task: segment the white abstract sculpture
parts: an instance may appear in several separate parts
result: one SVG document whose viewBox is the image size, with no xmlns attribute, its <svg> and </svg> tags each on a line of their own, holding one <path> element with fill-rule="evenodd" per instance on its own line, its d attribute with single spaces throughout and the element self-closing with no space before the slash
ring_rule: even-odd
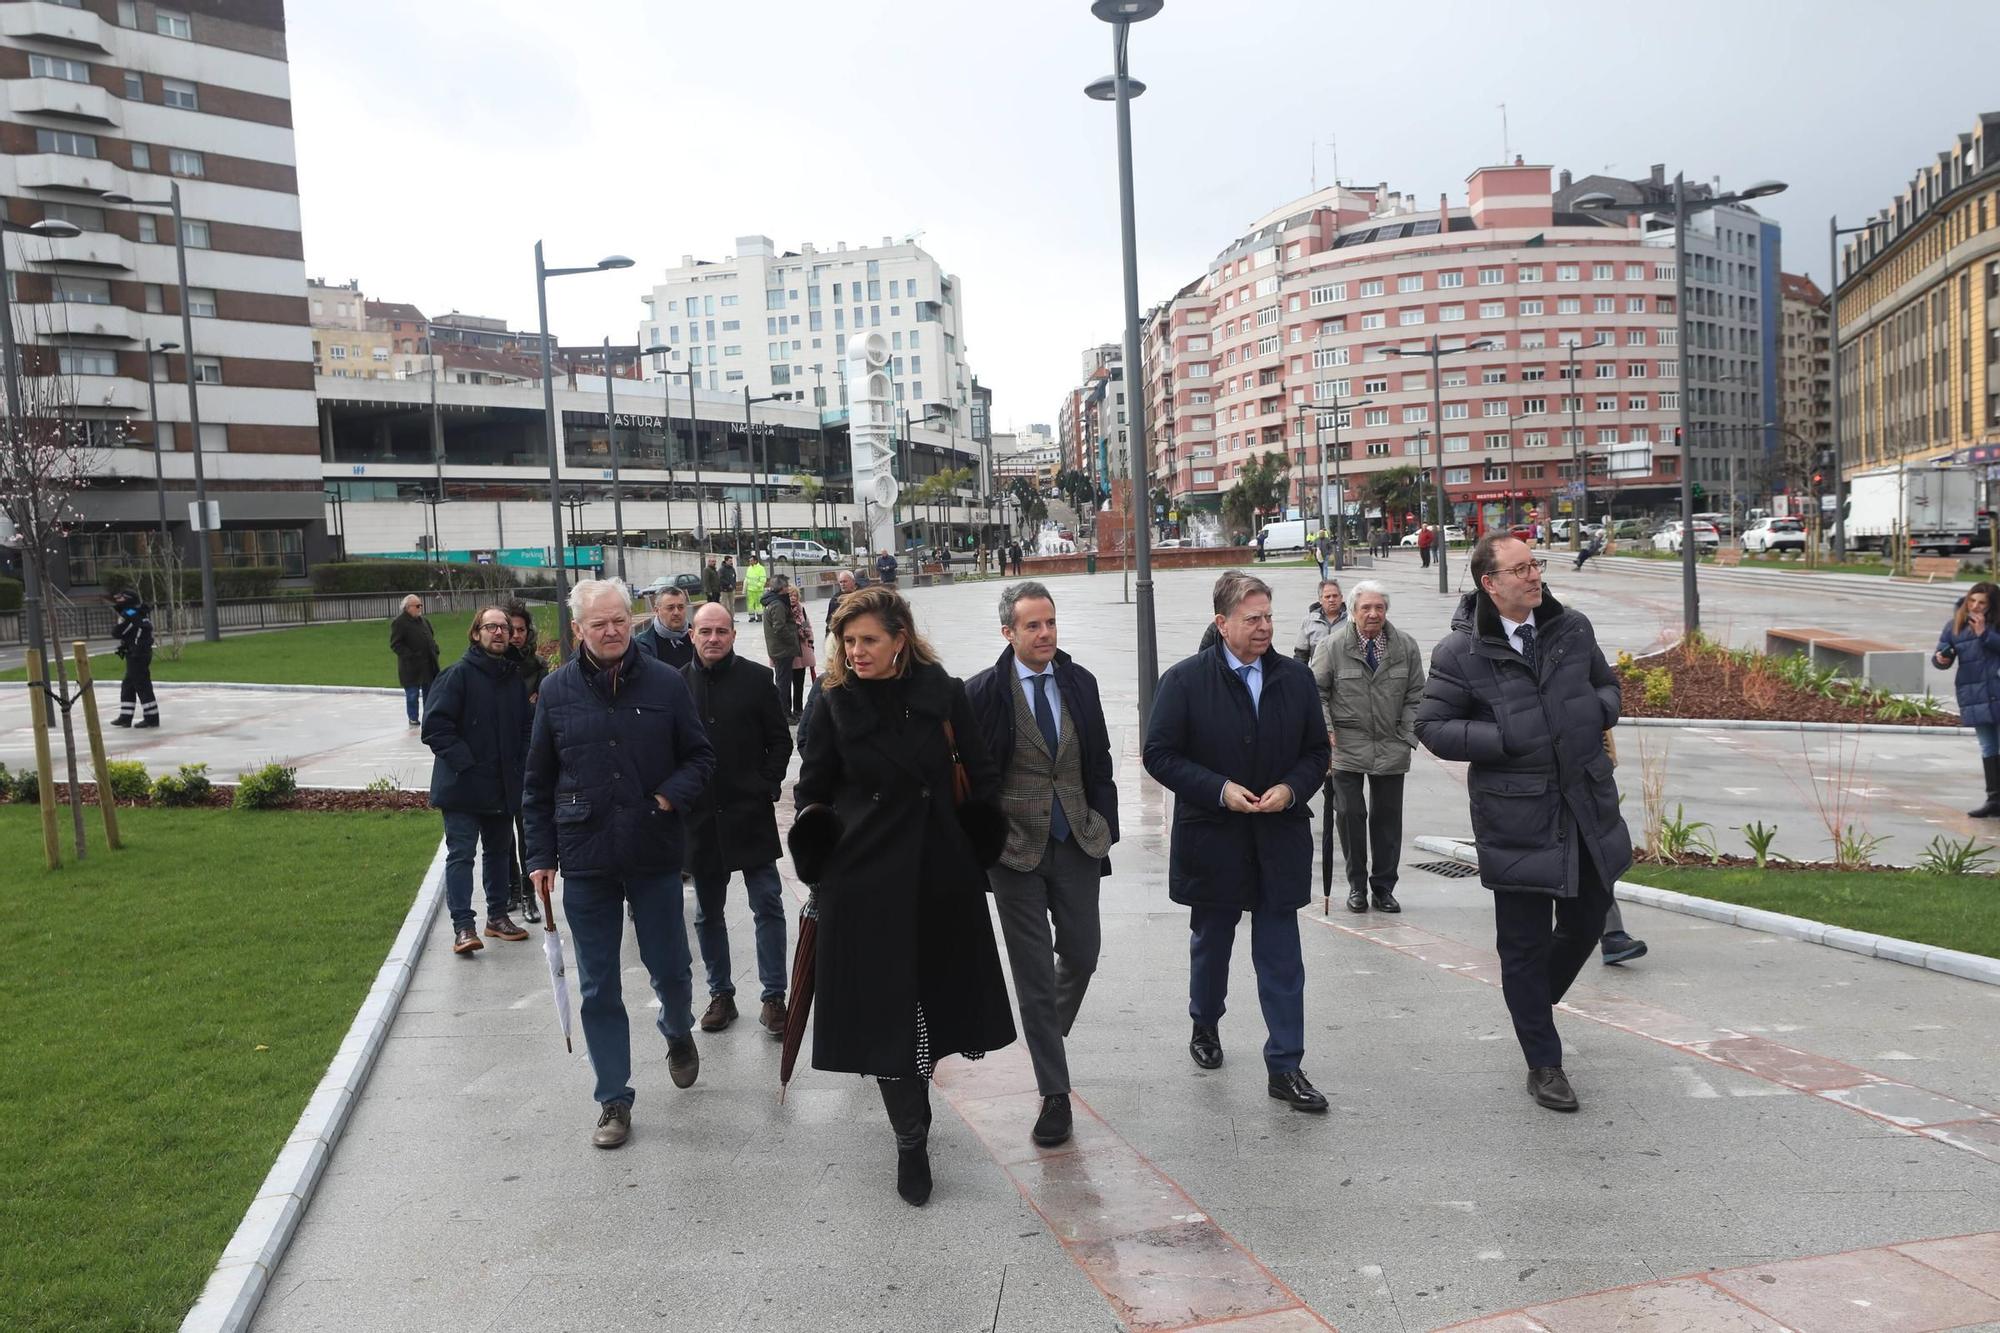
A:
<svg viewBox="0 0 2000 1333">
<path fill-rule="evenodd" d="M 855 497 L 867 519 L 867 538 L 871 551 L 896 551 L 895 505 L 901 489 L 892 472 L 896 444 L 893 425 L 893 387 L 890 375 L 890 346 L 881 333 L 872 333 L 849 342 L 847 376 L 852 477 Z"/>
</svg>

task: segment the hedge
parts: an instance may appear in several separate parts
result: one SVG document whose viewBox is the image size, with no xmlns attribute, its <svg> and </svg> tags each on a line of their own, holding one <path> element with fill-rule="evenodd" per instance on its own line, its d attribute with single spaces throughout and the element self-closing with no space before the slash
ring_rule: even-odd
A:
<svg viewBox="0 0 2000 1333">
<path fill-rule="evenodd" d="M 279 566 L 256 566 L 217 568 L 214 573 L 217 597 L 224 600 L 271 597 L 284 573 Z M 164 602 L 165 572 L 156 568 L 109 568 L 102 572 L 102 585 L 107 596 L 135 588 L 148 604 L 158 605 Z M 186 603 L 199 603 L 201 599 L 201 576 L 198 568 L 184 568 L 179 572 L 180 600 Z"/>
<path fill-rule="evenodd" d="M 437 563 L 408 560 L 324 562 L 313 566 L 311 580 L 314 591 L 321 594 L 406 593 L 417 590 L 449 587 L 495 591 L 515 588 L 516 580 L 513 570 L 503 566 L 466 563 Z"/>
<path fill-rule="evenodd" d="M 24 589 L 22 581 L 10 577 L 0 576 L 0 611 L 18 611 L 23 607 Z"/>
</svg>

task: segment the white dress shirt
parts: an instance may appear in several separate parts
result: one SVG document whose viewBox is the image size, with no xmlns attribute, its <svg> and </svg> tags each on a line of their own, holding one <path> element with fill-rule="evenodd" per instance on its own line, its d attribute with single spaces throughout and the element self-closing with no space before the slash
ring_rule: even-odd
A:
<svg viewBox="0 0 2000 1333">
<path fill-rule="evenodd" d="M 1525 621 L 1517 621 L 1511 620 L 1502 614 L 1500 618 L 1510 646 L 1518 653 L 1522 653 L 1522 644 L 1519 633 L 1522 625 L 1535 625 L 1535 612 L 1531 610 Z"/>
<path fill-rule="evenodd" d="M 1033 683 L 1039 675 L 1047 678 L 1046 692 L 1059 734 L 1061 722 L 1061 705 L 1057 678 L 1053 674 L 1053 660 L 1039 673 L 1027 668 L 1016 656 L 1015 664 L 1020 685 L 1026 699 L 1030 714 L 1034 715 L 1037 689 Z"/>
</svg>

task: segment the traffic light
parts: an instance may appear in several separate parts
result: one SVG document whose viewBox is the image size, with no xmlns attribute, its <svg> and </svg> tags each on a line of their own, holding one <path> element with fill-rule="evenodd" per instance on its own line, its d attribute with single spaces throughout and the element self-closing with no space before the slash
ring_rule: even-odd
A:
<svg viewBox="0 0 2000 1333">
<path fill-rule="evenodd" d="M 1692 483 L 1692 496 L 1694 500 L 1699 501 L 1704 498 L 1704 486 L 1699 482 Z"/>
</svg>

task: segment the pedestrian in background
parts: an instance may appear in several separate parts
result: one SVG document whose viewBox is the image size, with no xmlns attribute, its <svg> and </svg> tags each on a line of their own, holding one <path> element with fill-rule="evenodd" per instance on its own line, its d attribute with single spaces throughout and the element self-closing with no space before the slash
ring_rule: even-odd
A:
<svg viewBox="0 0 2000 1333">
<path fill-rule="evenodd" d="M 898 561 L 893 553 L 885 549 L 876 559 L 877 583 L 894 589 L 897 585 Z"/>
<path fill-rule="evenodd" d="M 787 576 L 777 575 L 762 596 L 762 621 L 765 656 L 770 666 L 781 707 L 789 710 L 792 697 L 792 681 L 795 670 L 793 663 L 799 655 L 798 628 L 791 614 L 790 581 Z"/>
<path fill-rule="evenodd" d="M 812 1061 L 814 1069 L 876 1076 L 897 1146 L 897 1193 L 912 1206 L 924 1204 L 933 1188 L 927 1146 L 931 1117 L 928 1089 L 936 1061 L 954 1052 L 976 1057 L 1012 1043 L 1015 1032 L 985 897 L 987 869 L 1001 854 L 1007 825 L 999 806 L 1000 781 L 961 683 L 949 675 L 914 625 L 908 604 L 892 587 L 871 587 L 844 598 L 834 620 L 821 697 L 810 729 L 794 795 L 798 809 L 789 845 L 801 879 L 815 886 L 819 925 Z M 955 787 L 960 765 L 970 789 L 961 805 Z"/>
<path fill-rule="evenodd" d="M 1589 560 L 1601 554 L 1605 548 L 1605 534 L 1601 531 L 1586 535 L 1578 551 L 1574 568 L 1580 572 Z"/>
<path fill-rule="evenodd" d="M 1270 586 L 1253 575 L 1232 569 L 1216 580 L 1212 596 L 1218 643 L 1171 667 L 1160 681 L 1143 748 L 1145 770 L 1175 794 L 1168 879 L 1170 898 L 1190 909 L 1189 1053 L 1199 1068 L 1215 1069 L 1223 1062 L 1218 1025 L 1225 1012 L 1230 958 L 1240 916 L 1251 913 L 1251 952 L 1267 1034 L 1264 1050 L 1269 1095 L 1302 1112 L 1324 1112 L 1329 1105 L 1304 1074 L 1304 974 L 1297 913 L 1310 902 L 1313 852 L 1308 799 L 1324 782 L 1329 760 L 1327 735 L 1311 671 L 1281 651 L 1274 652 Z"/>
<path fill-rule="evenodd" d="M 1332 629 L 1347 619 L 1348 613 L 1339 582 L 1323 575 L 1319 584 L 1316 600 L 1304 616 L 1292 654 L 1298 661 L 1310 663 L 1313 651 Z"/>
<path fill-rule="evenodd" d="M 122 590 L 111 598 L 116 618 L 114 634 L 118 644 L 116 654 L 123 662 L 120 690 L 120 712 L 111 725 L 123 727 L 154 728 L 159 726 L 159 712 L 150 672 L 154 648 L 154 629 L 147 606 L 134 590 Z"/>
<path fill-rule="evenodd" d="M 503 604 L 510 623 L 510 648 L 516 663 L 516 671 L 526 689 L 531 706 L 536 702 L 542 681 L 549 669 L 540 652 L 532 608 L 521 599 L 513 599 Z"/>
<path fill-rule="evenodd" d="M 1402 911 L 1394 892 L 1398 880 L 1405 780 L 1416 744 L 1415 719 L 1425 686 L 1421 650 L 1415 640 L 1388 622 L 1389 593 L 1383 585 L 1366 579 L 1355 585 L 1352 620 L 1325 635 L 1314 650 L 1310 664 L 1321 698 L 1332 754 L 1335 809 L 1349 890 L 1346 907 L 1352 912 L 1366 912 L 1372 896 L 1375 909 L 1393 914 Z"/>
<path fill-rule="evenodd" d="M 720 593 L 720 574 L 714 557 L 710 555 L 702 567 L 701 574 L 704 600 L 709 603 L 718 600 Z"/>
<path fill-rule="evenodd" d="M 688 627 L 689 605 L 685 591 L 669 584 L 653 596 L 653 614 L 638 628 L 633 637 L 639 648 L 677 671 L 695 659 L 695 649 Z"/>
<path fill-rule="evenodd" d="M 1422 744 L 1441 759 L 1469 763 L 1467 786 L 1481 881 L 1493 893 L 1503 992 L 1528 1068 L 1527 1090 L 1540 1106 L 1574 1112 L 1579 1103 L 1565 1072 L 1553 1011 L 1602 937 L 1612 886 L 1632 861 L 1631 839 L 1619 809 L 1616 782 L 1603 737 L 1620 717 L 1620 688 L 1586 618 L 1548 594 L 1541 578 L 1547 562 L 1509 533 L 1489 533 L 1474 547 L 1468 566 L 1476 588 L 1461 599 L 1449 634 L 1435 646 L 1415 729 Z"/>
<path fill-rule="evenodd" d="M 425 605 L 421 596 L 410 594 L 403 599 L 400 612 L 392 621 L 388 645 L 397 660 L 399 683 L 403 689 L 408 723 L 412 728 L 420 726 L 423 695 L 439 673 L 440 652 L 434 630 L 424 613 Z"/>
<path fill-rule="evenodd" d="M 1008 644 L 995 663 L 967 681 L 966 693 L 1001 777 L 1008 835 L 998 863 L 987 872 L 1007 948 L 1021 1024 L 1043 1103 L 1030 1138 L 1045 1148 L 1066 1142 L 1072 1134 L 1071 1084 L 1064 1045 L 1097 965 L 1100 946 L 1099 892 L 1101 876 L 1109 872 L 1107 853 L 1118 836 L 1117 794 L 1107 726 L 1095 677 L 1059 648 L 1055 604 L 1046 586 L 1032 581 L 1009 586 L 999 601 L 1001 631 Z"/>
<path fill-rule="evenodd" d="M 1436 541 L 1436 535 L 1432 527 L 1427 524 L 1420 527 L 1417 536 L 1417 544 L 1420 556 L 1421 567 L 1426 569 L 1430 567 L 1432 548 Z"/>
<path fill-rule="evenodd" d="M 769 573 L 759 554 L 752 552 L 749 568 L 744 573 L 744 584 L 746 608 L 750 623 L 758 623 L 762 617 L 762 605 L 765 595 Z"/>
<path fill-rule="evenodd" d="M 688 813 L 689 859 L 696 893 L 695 930 L 711 1000 L 698 1022 L 705 1033 L 722 1031 L 738 1017 L 725 915 L 731 873 L 741 872 L 752 912 L 757 972 L 761 988 L 759 1024 L 774 1036 L 782 1036 L 786 1014 L 786 921 L 781 880 L 776 864 L 780 851 L 775 810 L 792 752 L 791 734 L 767 669 L 734 653 L 736 630 L 733 616 L 720 607 L 704 606 L 694 617 L 695 660 L 680 669 L 716 758 L 711 784 Z"/>
<path fill-rule="evenodd" d="M 533 713 L 511 649 L 511 626 L 505 608 L 492 605 L 475 612 L 464 656 L 441 672 L 431 686 L 420 737 L 435 755 L 429 794 L 430 806 L 443 812 L 446 845 L 445 892 L 456 954 L 467 957 L 483 947 L 471 903 L 474 856 L 479 853 L 486 904 L 486 936 L 524 942 L 529 934 L 509 916 L 512 880 L 514 820 L 521 807 L 525 761 Z"/>
<path fill-rule="evenodd" d="M 835 613 L 843 597 L 855 591 L 859 586 L 856 576 L 850 569 L 840 569 L 835 576 L 835 586 L 828 599 L 824 623 L 829 630 Z"/>
<path fill-rule="evenodd" d="M 804 693 L 808 682 L 816 678 L 817 668 L 814 633 L 802 598 L 800 586 L 794 581 L 786 590 L 790 606 L 790 614 L 798 639 L 798 651 L 791 663 L 789 718 L 796 723 L 802 713 Z"/>
<path fill-rule="evenodd" d="M 725 555 L 718 571 L 719 595 L 724 604 L 734 613 L 734 602 L 739 582 L 739 575 L 732 556 Z"/>
<path fill-rule="evenodd" d="M 1995 611 L 2000 609 L 2000 586 L 1984 581 L 1973 584 L 1958 602 L 1942 630 L 1933 654 L 1933 664 L 1941 670 L 1955 670 L 1954 687 L 1962 725 L 1974 726 L 1982 762 L 1986 800 L 1967 814 L 1975 818 L 2000 818 L 2000 631 L 1994 624 Z"/>
<path fill-rule="evenodd" d="M 666 1041 L 668 1073 L 676 1088 L 690 1087 L 698 1078 L 699 1058 L 693 1035 L 691 959 L 683 916 L 681 874 L 685 853 L 684 812 L 702 798 L 716 761 L 682 674 L 644 653 L 632 642 L 631 591 L 621 579 L 583 579 L 572 588 L 569 602 L 580 650 L 545 680 L 533 727 L 523 797 L 530 876 L 537 892 L 552 892 L 560 870 L 563 905 L 575 949 L 583 1026 L 600 1112 L 591 1142 L 601 1148 L 620 1148 L 629 1137 L 633 1100 L 629 1022 L 622 996 L 620 952 L 629 913 L 639 952 L 661 1006 L 656 1025 Z"/>
</svg>

